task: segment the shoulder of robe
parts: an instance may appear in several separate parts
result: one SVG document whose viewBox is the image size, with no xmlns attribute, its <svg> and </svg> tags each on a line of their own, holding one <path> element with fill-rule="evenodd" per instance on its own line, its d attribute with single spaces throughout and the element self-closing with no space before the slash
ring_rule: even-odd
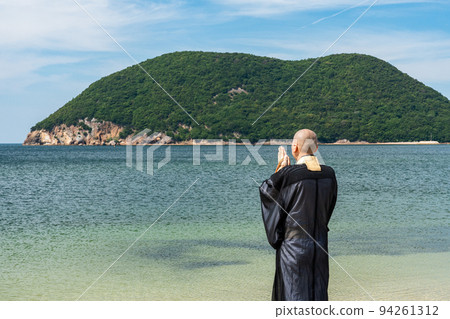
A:
<svg viewBox="0 0 450 319">
<path fill-rule="evenodd" d="M 330 178 L 334 180 L 336 179 L 334 170 L 329 166 L 325 165 L 321 165 L 322 171 L 309 171 L 304 163 L 300 165 L 290 165 L 285 167 L 276 173 L 271 176 L 270 178 L 274 186 L 279 190 L 283 187 L 307 179 L 315 179 Z"/>
<path fill-rule="evenodd" d="M 272 175 L 270 178 L 270 179 L 272 182 L 273 186 L 279 190 L 281 189 L 283 185 L 285 180 L 291 173 L 295 168 L 296 165 L 288 165 Z"/>
</svg>

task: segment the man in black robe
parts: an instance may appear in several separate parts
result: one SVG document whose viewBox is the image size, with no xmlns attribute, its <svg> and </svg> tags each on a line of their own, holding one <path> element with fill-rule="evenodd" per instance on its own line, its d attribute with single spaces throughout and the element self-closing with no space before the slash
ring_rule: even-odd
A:
<svg viewBox="0 0 450 319">
<path fill-rule="evenodd" d="M 277 171 L 260 185 L 260 191 L 262 214 L 267 237 L 270 244 L 276 251 L 276 266 L 275 277 L 272 294 L 272 300 L 328 300 L 328 290 L 329 271 L 327 246 L 328 224 L 336 202 L 337 194 L 337 183 L 334 171 L 331 167 L 319 164 L 317 158 L 313 155 L 318 149 L 317 137 L 313 131 L 304 129 L 297 132 L 294 137 L 292 144 L 292 153 L 296 161 L 296 165 L 290 165 L 290 161 L 283 146 L 279 148 Z"/>
</svg>

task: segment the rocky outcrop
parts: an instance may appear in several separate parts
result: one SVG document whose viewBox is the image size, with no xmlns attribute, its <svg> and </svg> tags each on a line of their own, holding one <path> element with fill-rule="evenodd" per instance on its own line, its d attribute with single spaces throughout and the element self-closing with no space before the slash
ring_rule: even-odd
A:
<svg viewBox="0 0 450 319">
<path fill-rule="evenodd" d="M 141 145 L 162 144 L 171 144 L 173 141 L 171 137 L 161 132 L 158 132 L 152 133 L 148 130 L 145 130 L 135 135 L 127 137 L 124 144 L 127 145 Z"/>
<path fill-rule="evenodd" d="M 79 125 L 72 125 L 68 126 L 64 124 L 55 127 L 50 131 L 43 129 L 30 132 L 22 145 L 112 145 L 110 146 L 133 144 L 133 145 L 142 144 L 167 144 L 172 142 L 172 138 L 162 133 L 155 133 L 151 134 L 146 130 L 136 135 L 132 134 L 121 139 L 120 133 L 124 130 L 124 127 L 108 121 L 101 121 L 84 119 L 79 121 Z"/>
</svg>

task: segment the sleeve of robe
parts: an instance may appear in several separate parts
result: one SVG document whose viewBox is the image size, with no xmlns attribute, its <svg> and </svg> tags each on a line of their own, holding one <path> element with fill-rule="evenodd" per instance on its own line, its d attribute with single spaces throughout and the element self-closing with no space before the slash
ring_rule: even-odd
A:
<svg viewBox="0 0 450 319">
<path fill-rule="evenodd" d="M 284 235 L 283 227 L 285 218 L 285 213 L 282 208 L 283 203 L 281 202 L 282 198 L 279 191 L 272 180 L 273 175 L 270 179 L 265 180 L 259 188 L 261 201 L 262 216 L 268 241 L 271 246 L 275 249 L 278 249 L 281 245 Z"/>
<path fill-rule="evenodd" d="M 334 190 L 332 199 L 330 207 L 328 216 L 328 220 L 327 224 L 331 218 L 331 216 L 334 210 L 336 203 L 337 199 L 338 187 L 335 177 L 334 179 Z M 329 231 L 328 227 L 328 225 L 327 228 Z"/>
</svg>

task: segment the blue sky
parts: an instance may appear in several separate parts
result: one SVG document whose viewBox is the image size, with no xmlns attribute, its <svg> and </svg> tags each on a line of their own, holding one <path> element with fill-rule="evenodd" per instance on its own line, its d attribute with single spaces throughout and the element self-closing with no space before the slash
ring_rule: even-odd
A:
<svg viewBox="0 0 450 319">
<path fill-rule="evenodd" d="M 374 0 L 232 0 L 188 1 L 102 0 L 76 0 L 139 62 L 168 52 L 188 50 L 249 53 L 292 60 L 318 57 Z M 0 143 L 18 143 L 24 140 L 31 126 L 48 116 L 84 90 L 91 83 L 102 77 L 126 67 L 134 63 L 73 0 L 20 0 L 10 1 L 0 0 Z M 390 0 L 379 0 L 327 53 L 355 52 L 369 54 L 387 61 L 401 70 L 450 98 L 450 1 Z"/>
</svg>

